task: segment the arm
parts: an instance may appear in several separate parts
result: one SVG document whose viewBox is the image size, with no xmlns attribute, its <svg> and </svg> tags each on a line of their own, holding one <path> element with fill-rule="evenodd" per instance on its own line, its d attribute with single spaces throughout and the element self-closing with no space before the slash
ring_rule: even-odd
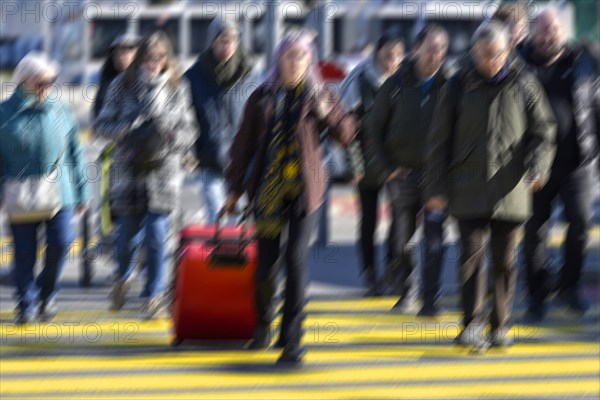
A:
<svg viewBox="0 0 600 400">
<path fill-rule="evenodd" d="M 350 72 L 342 82 L 340 88 L 340 98 L 346 109 L 354 112 L 359 108 L 361 100 L 360 91 L 357 83 L 356 74 Z M 349 163 L 352 174 L 355 178 L 363 176 L 365 169 L 365 162 L 360 141 L 354 140 L 347 148 Z"/>
<path fill-rule="evenodd" d="M 331 93 L 317 100 L 318 104 L 316 105 L 318 109 L 317 114 L 319 124 L 319 133 L 328 128 L 328 134 L 343 146 L 346 147 L 354 140 L 357 130 L 357 121 L 352 113 L 348 113 L 343 105 Z"/>
<path fill-rule="evenodd" d="M 446 178 L 451 156 L 455 122 L 457 118 L 456 111 L 456 104 L 459 99 L 459 85 L 457 81 L 458 78 L 453 78 L 445 84 L 441 91 L 441 95 L 436 106 L 435 117 L 432 122 L 431 127 L 427 135 L 425 155 L 424 184 L 425 200 L 446 195 Z"/>
<path fill-rule="evenodd" d="M 246 104 L 241 124 L 239 129 L 232 143 L 230 150 L 230 163 L 225 172 L 226 181 L 231 195 L 238 198 L 240 197 L 244 190 L 244 180 L 246 176 L 247 170 L 255 154 L 258 145 L 257 140 L 257 122 L 259 117 L 260 109 L 257 105 L 260 99 L 259 88 L 250 97 Z"/>
<path fill-rule="evenodd" d="M 101 110 L 93 125 L 93 129 L 96 134 L 112 141 L 117 142 L 121 140 L 131 129 L 136 116 L 123 116 L 121 112 L 122 98 L 124 94 L 121 77 L 117 77 L 109 86 L 106 97 Z"/>
<path fill-rule="evenodd" d="M 351 73 L 342 81 L 340 88 L 340 98 L 347 110 L 354 111 L 358 108 L 361 102 L 360 99 L 361 99 L 360 92 L 355 74 Z"/>
<path fill-rule="evenodd" d="M 199 129 L 192 105 L 191 94 L 189 84 L 186 80 L 181 80 L 179 98 L 176 105 L 177 109 L 176 112 L 180 117 L 177 124 L 174 129 L 174 141 L 173 146 L 177 152 L 185 153 L 187 151 L 194 145 L 199 135 Z"/>
<path fill-rule="evenodd" d="M 101 81 L 100 85 L 96 94 L 96 95 L 93 107 L 93 118 L 97 118 L 100 113 L 101 110 L 104 103 L 104 99 L 106 94 L 107 86 L 104 82 Z"/>
<path fill-rule="evenodd" d="M 394 85 L 393 79 L 388 79 L 382 86 L 377 93 L 373 107 L 363 120 L 362 133 L 364 141 L 363 146 L 365 156 L 365 163 L 373 166 L 373 169 L 380 178 L 381 182 L 385 181 L 393 172 L 393 168 L 390 167 L 387 161 L 383 145 L 384 137 L 388 128 L 388 122 L 392 111 L 390 101 L 391 95 Z"/>
<path fill-rule="evenodd" d="M 65 153 L 67 154 L 71 162 L 73 184 L 75 189 L 76 201 L 77 205 L 84 205 L 90 202 L 91 198 L 90 186 L 88 183 L 85 170 L 86 166 L 84 154 L 84 149 L 80 142 L 78 125 L 71 111 L 65 106 L 64 107 L 66 116 L 69 120 L 70 129 L 68 135 L 68 146 Z"/>
<path fill-rule="evenodd" d="M 353 177 L 357 178 L 363 176 L 365 171 L 365 161 L 362 152 L 361 145 L 359 141 L 353 141 L 347 148 L 350 164 L 350 168 L 352 172 Z"/>
<path fill-rule="evenodd" d="M 555 149 L 556 122 L 544 91 L 537 79 L 532 76 L 523 89 L 526 103 L 527 121 L 528 126 L 526 132 L 528 157 L 526 161 L 527 175 L 528 179 L 540 179 L 542 184 L 546 182 L 549 176 L 552 163 L 554 159 Z"/>
</svg>

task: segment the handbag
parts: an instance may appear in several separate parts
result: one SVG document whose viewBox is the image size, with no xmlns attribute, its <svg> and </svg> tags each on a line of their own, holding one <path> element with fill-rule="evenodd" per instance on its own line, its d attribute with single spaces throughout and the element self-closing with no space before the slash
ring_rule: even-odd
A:
<svg viewBox="0 0 600 400">
<path fill-rule="evenodd" d="M 165 157 L 164 151 L 167 141 L 164 134 L 161 133 L 159 128 L 156 123 L 154 118 L 149 117 L 137 128 L 133 130 L 124 138 L 122 143 L 129 151 L 129 155 L 128 159 L 136 173 L 143 174 L 159 168 L 163 165 Z"/>
<path fill-rule="evenodd" d="M 126 135 L 122 141 L 123 146 L 128 149 L 128 160 L 132 165 L 134 173 L 138 175 L 144 175 L 161 167 L 164 163 L 166 155 L 165 149 L 168 144 L 168 139 L 166 133 L 162 132 L 157 120 L 153 115 L 147 115 L 141 125 L 132 130 Z M 152 104 L 156 100 L 163 89 L 159 87 L 154 93 L 148 104 Z"/>
<path fill-rule="evenodd" d="M 32 176 L 20 181 L 21 177 L 29 165 L 29 162 L 14 179 L 4 184 L 4 198 L 5 212 L 7 213 L 10 223 L 27 223 L 44 221 L 52 218 L 59 212 L 62 207 L 62 200 L 58 170 L 59 163 L 66 149 L 66 145 L 62 150 L 57 160 L 54 164 L 50 172 L 47 176 Z"/>
</svg>

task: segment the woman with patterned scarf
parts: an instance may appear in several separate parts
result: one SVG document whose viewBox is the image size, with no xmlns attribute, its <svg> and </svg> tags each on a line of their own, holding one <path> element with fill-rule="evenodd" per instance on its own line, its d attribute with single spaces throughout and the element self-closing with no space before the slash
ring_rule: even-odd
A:
<svg viewBox="0 0 600 400">
<path fill-rule="evenodd" d="M 244 191 L 252 204 L 257 227 L 259 253 L 256 277 L 256 302 L 259 320 L 250 349 L 264 349 L 270 345 L 270 325 L 273 318 L 272 300 L 275 290 L 275 266 L 280 250 L 280 240 L 283 229 L 287 227 L 288 239 L 284 259 L 287 270 L 284 312 L 279 339 L 275 346 L 284 349 L 278 363 L 299 364 L 305 351 L 300 345 L 302 334 L 303 310 L 305 302 L 305 275 L 310 238 L 318 219 L 316 211 L 320 208 L 327 183 L 319 137 L 319 133 L 327 128 L 331 136 L 344 145 L 348 145 L 355 136 L 356 120 L 339 105 L 331 93 L 318 86 L 312 67 L 315 53 L 312 42 L 312 36 L 299 31 L 285 37 L 276 51 L 273 64 L 266 80 L 250 97 L 247 103 L 240 129 L 231 147 L 231 164 L 225 174 L 230 193 L 221 212 L 231 212 Z"/>
<path fill-rule="evenodd" d="M 110 84 L 104 104 L 94 124 L 95 133 L 116 143 L 109 176 L 111 207 L 119 218 L 119 232 L 117 255 L 119 267 L 118 274 L 111 296 L 111 311 L 121 310 L 125 303 L 139 250 L 144 239 L 146 245 L 147 281 L 141 296 L 146 299 L 142 308 L 143 316 L 148 319 L 154 318 L 164 306 L 163 293 L 166 275 L 168 219 L 179 203 L 182 183 L 180 177 L 181 159 L 197 139 L 198 129 L 191 105 L 190 89 L 186 81 L 181 79 L 175 56 L 168 38 L 164 32 L 158 31 L 146 36 L 142 41 L 131 65 Z"/>
</svg>

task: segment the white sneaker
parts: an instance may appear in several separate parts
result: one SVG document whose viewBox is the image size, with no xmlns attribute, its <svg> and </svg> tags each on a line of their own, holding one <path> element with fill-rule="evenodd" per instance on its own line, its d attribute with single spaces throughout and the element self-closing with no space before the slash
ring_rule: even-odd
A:
<svg viewBox="0 0 600 400">
<path fill-rule="evenodd" d="M 154 319 L 162 310 L 164 305 L 163 300 L 161 296 L 155 296 L 146 300 L 142 306 L 141 312 L 144 319 L 149 320 Z"/>
</svg>

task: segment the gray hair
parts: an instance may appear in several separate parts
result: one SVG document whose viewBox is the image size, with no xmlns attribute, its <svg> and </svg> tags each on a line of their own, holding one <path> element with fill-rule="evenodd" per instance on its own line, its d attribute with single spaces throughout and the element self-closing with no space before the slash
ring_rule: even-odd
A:
<svg viewBox="0 0 600 400">
<path fill-rule="evenodd" d="M 511 35 L 507 26 L 501 22 L 497 21 L 486 21 L 480 25 L 473 35 L 471 41 L 471 45 L 474 46 L 478 42 L 482 41 L 493 42 L 500 40 L 508 47 L 511 41 Z"/>
<path fill-rule="evenodd" d="M 27 54 L 17 65 L 14 71 L 13 80 L 17 85 L 21 84 L 29 78 L 45 74 L 50 74 L 54 76 L 58 75 L 59 71 L 59 64 L 55 61 L 51 60 L 45 53 L 33 51 Z"/>
</svg>

